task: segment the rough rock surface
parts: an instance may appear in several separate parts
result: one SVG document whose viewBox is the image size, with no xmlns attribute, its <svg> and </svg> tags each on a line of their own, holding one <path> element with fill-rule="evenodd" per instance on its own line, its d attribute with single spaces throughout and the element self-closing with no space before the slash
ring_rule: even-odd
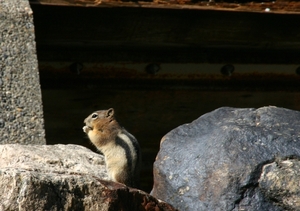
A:
<svg viewBox="0 0 300 211">
<path fill-rule="evenodd" d="M 38 65 L 37 61 L 32 11 L 27 0 L 0 0 L 0 87 L 0 144 L 12 143 L 35 144 L 45 144 L 45 136 L 40 85 L 39 80 Z"/>
<path fill-rule="evenodd" d="M 0 195 L 0 210 L 14 211 L 18 210 L 53 211 L 61 210 L 92 211 L 123 210 L 125 211 L 144 210 L 163 210 L 168 211 L 175 210 L 169 205 L 156 199 L 145 192 L 103 179 L 107 179 L 107 175 L 103 156 L 93 152 L 81 146 L 75 145 L 28 145 L 11 144 L 7 145 L 0 145 L 0 188 L 2 193 Z"/>
<path fill-rule="evenodd" d="M 154 184 L 152 195 L 169 203 L 179 210 L 223 210 L 239 210 L 274 211 L 283 209 L 275 202 L 289 200 L 284 198 L 272 200 L 267 196 L 272 196 L 272 188 L 277 188 L 269 182 L 270 185 L 261 186 L 259 181 L 263 166 L 273 162 L 277 159 L 296 158 L 300 157 L 300 112 L 274 107 L 263 107 L 258 109 L 248 108 L 244 109 L 228 108 L 221 108 L 206 114 L 189 124 L 182 125 L 168 133 L 161 141 L 161 147 L 154 165 Z M 270 189 L 271 193 L 265 194 Z"/>
<path fill-rule="evenodd" d="M 270 200 L 275 202 L 279 206 L 280 206 L 285 210 L 300 210 L 300 188 L 299 184 L 300 178 L 300 161 L 297 159 L 289 159 L 287 160 L 279 160 L 275 162 L 265 165 L 262 172 L 261 176 L 259 180 L 259 187 Z"/>
</svg>

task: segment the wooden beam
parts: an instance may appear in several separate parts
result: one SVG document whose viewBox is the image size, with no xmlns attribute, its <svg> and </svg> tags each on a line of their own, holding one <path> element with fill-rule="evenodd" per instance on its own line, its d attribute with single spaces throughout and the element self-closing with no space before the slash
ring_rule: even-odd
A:
<svg viewBox="0 0 300 211">
<path fill-rule="evenodd" d="M 207 10 L 226 11 L 238 11 L 247 12 L 266 13 L 289 14 L 300 14 L 300 1 L 279 0 L 275 1 L 263 0 L 212 0 L 205 1 L 191 0 L 151 0 L 141 1 L 135 0 L 131 1 L 121 0 L 30 0 L 31 4 L 51 5 L 62 6 L 68 6 L 91 7 L 126 7 L 149 8 L 179 9 Z"/>
<path fill-rule="evenodd" d="M 205 63 L 233 63 L 300 64 L 300 16 L 293 14 L 267 14 L 247 12 L 238 12 L 203 10 L 177 10 L 129 7 L 95 8 L 33 5 L 38 57 L 40 61 L 65 61 L 102 62 L 123 61 L 146 62 L 182 62 Z"/>
</svg>

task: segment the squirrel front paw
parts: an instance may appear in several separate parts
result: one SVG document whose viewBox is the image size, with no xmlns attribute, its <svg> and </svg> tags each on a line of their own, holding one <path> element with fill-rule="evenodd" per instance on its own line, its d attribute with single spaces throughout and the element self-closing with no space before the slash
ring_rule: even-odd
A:
<svg viewBox="0 0 300 211">
<path fill-rule="evenodd" d="M 83 129 L 83 132 L 88 133 L 89 131 L 90 129 L 91 131 L 91 128 L 87 126 L 85 126 L 81 129 Z"/>
</svg>

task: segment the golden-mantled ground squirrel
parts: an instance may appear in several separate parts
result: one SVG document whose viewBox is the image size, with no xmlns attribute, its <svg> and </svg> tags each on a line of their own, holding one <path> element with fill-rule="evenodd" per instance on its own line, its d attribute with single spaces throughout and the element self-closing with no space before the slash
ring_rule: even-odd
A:
<svg viewBox="0 0 300 211">
<path fill-rule="evenodd" d="M 87 117 L 83 122 L 87 125 L 83 127 L 83 131 L 87 134 L 91 142 L 104 154 L 106 163 L 107 170 L 109 175 L 112 180 L 126 185 L 132 187 L 139 187 L 139 174 L 140 170 L 141 158 L 140 148 L 138 143 L 134 136 L 132 135 L 119 125 L 114 116 L 114 109 L 111 108 L 107 110 L 100 110 L 93 113 Z"/>
</svg>

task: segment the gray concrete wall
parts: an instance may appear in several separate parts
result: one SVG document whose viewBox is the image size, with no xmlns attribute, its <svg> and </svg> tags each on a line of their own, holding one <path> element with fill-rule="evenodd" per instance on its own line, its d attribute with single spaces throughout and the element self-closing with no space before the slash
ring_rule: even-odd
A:
<svg viewBox="0 0 300 211">
<path fill-rule="evenodd" d="M 34 31 L 33 16 L 28 0 L 0 0 L 0 144 L 12 143 L 33 144 L 45 144 L 45 136 L 42 103 L 38 69 Z"/>
</svg>

